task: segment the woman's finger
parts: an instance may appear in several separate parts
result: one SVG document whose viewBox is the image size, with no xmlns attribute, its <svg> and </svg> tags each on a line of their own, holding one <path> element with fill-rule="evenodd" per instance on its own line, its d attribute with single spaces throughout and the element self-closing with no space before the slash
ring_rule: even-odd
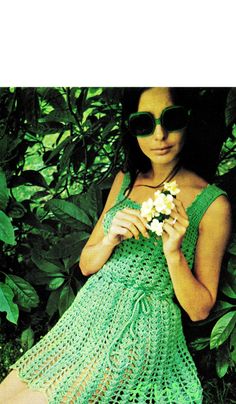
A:
<svg viewBox="0 0 236 404">
<path fill-rule="evenodd" d="M 149 237 L 145 223 L 145 221 L 141 220 L 141 216 L 137 213 L 129 212 L 132 210 L 130 209 L 128 213 L 124 212 L 124 210 L 117 213 L 117 214 L 114 219 L 115 220 L 116 220 L 121 224 L 119 225 L 127 227 L 132 231 L 133 228 L 135 232 L 135 230 L 132 226 L 128 225 L 128 223 L 132 223 L 138 230 L 144 237 Z"/>
<path fill-rule="evenodd" d="M 189 223 L 189 222 L 188 218 L 184 217 L 175 211 L 176 212 L 172 211 L 170 215 L 170 216 L 172 223 L 173 224 L 178 221 L 181 224 L 185 227 L 188 227 Z"/>
<path fill-rule="evenodd" d="M 174 202 L 176 206 L 178 212 L 184 217 L 188 218 L 187 214 L 182 202 L 178 199 L 176 197 Z"/>
<path fill-rule="evenodd" d="M 177 232 L 179 236 L 183 236 L 185 234 L 187 226 L 184 224 L 183 224 L 177 220 L 172 220 L 174 219 L 170 218 L 164 221 L 173 228 L 172 229 L 176 230 L 174 231 Z M 183 220 L 185 220 L 184 218 Z"/>
</svg>

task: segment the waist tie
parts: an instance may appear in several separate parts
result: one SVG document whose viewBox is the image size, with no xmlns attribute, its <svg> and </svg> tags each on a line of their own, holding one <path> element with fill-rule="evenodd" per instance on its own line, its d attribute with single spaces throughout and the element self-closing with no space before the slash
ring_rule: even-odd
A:
<svg viewBox="0 0 236 404">
<path fill-rule="evenodd" d="M 111 358 L 112 350 L 118 340 L 120 339 L 127 328 L 128 326 L 131 335 L 133 338 L 137 337 L 139 341 L 139 336 L 135 334 L 135 328 L 134 330 L 135 322 L 142 311 L 146 316 L 150 313 L 151 309 L 151 308 L 150 304 L 146 298 L 147 292 L 146 292 L 142 290 L 137 290 L 134 297 L 135 299 L 131 317 L 130 318 L 126 323 L 123 328 L 118 335 L 113 341 L 109 349 L 108 354 L 108 361 L 110 368 L 117 371 L 121 371 L 127 367 L 129 363 L 128 359 L 121 361 L 120 365 L 113 363 Z M 127 347 L 130 348 L 131 344 Z"/>
</svg>

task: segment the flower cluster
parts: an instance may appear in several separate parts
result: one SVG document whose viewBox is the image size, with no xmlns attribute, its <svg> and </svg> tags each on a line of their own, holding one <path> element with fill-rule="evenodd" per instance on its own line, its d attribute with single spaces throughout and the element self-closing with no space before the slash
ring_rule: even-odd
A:
<svg viewBox="0 0 236 404">
<path fill-rule="evenodd" d="M 163 191 L 156 191 L 154 195 L 155 195 L 155 199 L 150 198 L 142 203 L 141 210 L 141 216 L 148 221 L 148 227 L 151 231 L 156 233 L 158 237 L 161 236 L 163 231 L 163 227 L 164 221 L 170 217 L 171 212 L 174 207 L 174 199 L 180 191 L 177 186 L 176 181 L 169 182 L 171 183 L 165 182 L 164 184 Z"/>
</svg>

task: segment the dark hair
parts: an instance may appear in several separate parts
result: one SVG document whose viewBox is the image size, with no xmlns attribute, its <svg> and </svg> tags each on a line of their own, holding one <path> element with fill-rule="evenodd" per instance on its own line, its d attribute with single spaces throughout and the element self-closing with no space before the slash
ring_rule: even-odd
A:
<svg viewBox="0 0 236 404">
<path fill-rule="evenodd" d="M 209 182 L 213 181 L 215 175 L 220 152 L 225 136 L 226 131 L 224 119 L 224 107 L 228 89 L 224 88 L 210 88 L 206 89 L 202 88 L 179 87 L 169 88 L 173 103 L 177 105 L 182 105 L 191 110 L 190 120 L 186 132 L 184 145 L 180 155 L 180 164 L 186 168 L 194 172 Z M 123 142 L 123 148 L 125 155 L 125 161 L 122 172 L 129 172 L 131 176 L 131 182 L 129 188 L 131 190 L 138 172 L 144 173 L 149 171 L 151 167 L 151 161 L 144 155 L 139 146 L 136 138 L 130 135 L 126 122 L 130 114 L 137 111 L 140 97 L 143 92 L 149 87 L 124 88 L 122 100 L 122 122 L 121 126 Z"/>
</svg>

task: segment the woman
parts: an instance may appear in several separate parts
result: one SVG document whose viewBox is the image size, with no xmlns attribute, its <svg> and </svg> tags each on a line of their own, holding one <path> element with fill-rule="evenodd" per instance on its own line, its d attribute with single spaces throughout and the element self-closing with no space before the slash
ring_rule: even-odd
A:
<svg viewBox="0 0 236 404">
<path fill-rule="evenodd" d="M 178 90 L 163 88 L 140 89 L 137 99 L 138 114 L 131 115 L 134 96 L 124 99 L 124 117 L 129 117 L 129 128 L 124 136 L 127 172 L 118 172 L 113 183 L 104 209 L 81 255 L 80 266 L 83 274 L 90 277 L 71 306 L 49 333 L 14 365 L 13 370 L 3 383 L 0 392 L 0 402 L 9 403 L 104 403 L 202 403 L 202 390 L 193 361 L 188 351 L 182 329 L 180 305 L 193 322 L 206 319 L 215 303 L 222 259 L 230 235 L 230 206 L 224 192 L 188 168 L 193 161 L 188 159 L 191 142 L 187 127 L 191 125 L 191 113 L 178 98 Z M 170 218 L 164 224 L 162 237 L 157 238 L 155 234 L 148 231 L 146 221 L 140 215 L 141 203 L 154 195 L 155 190 L 162 188 L 164 181 L 176 180 L 180 191 Z"/>
</svg>

